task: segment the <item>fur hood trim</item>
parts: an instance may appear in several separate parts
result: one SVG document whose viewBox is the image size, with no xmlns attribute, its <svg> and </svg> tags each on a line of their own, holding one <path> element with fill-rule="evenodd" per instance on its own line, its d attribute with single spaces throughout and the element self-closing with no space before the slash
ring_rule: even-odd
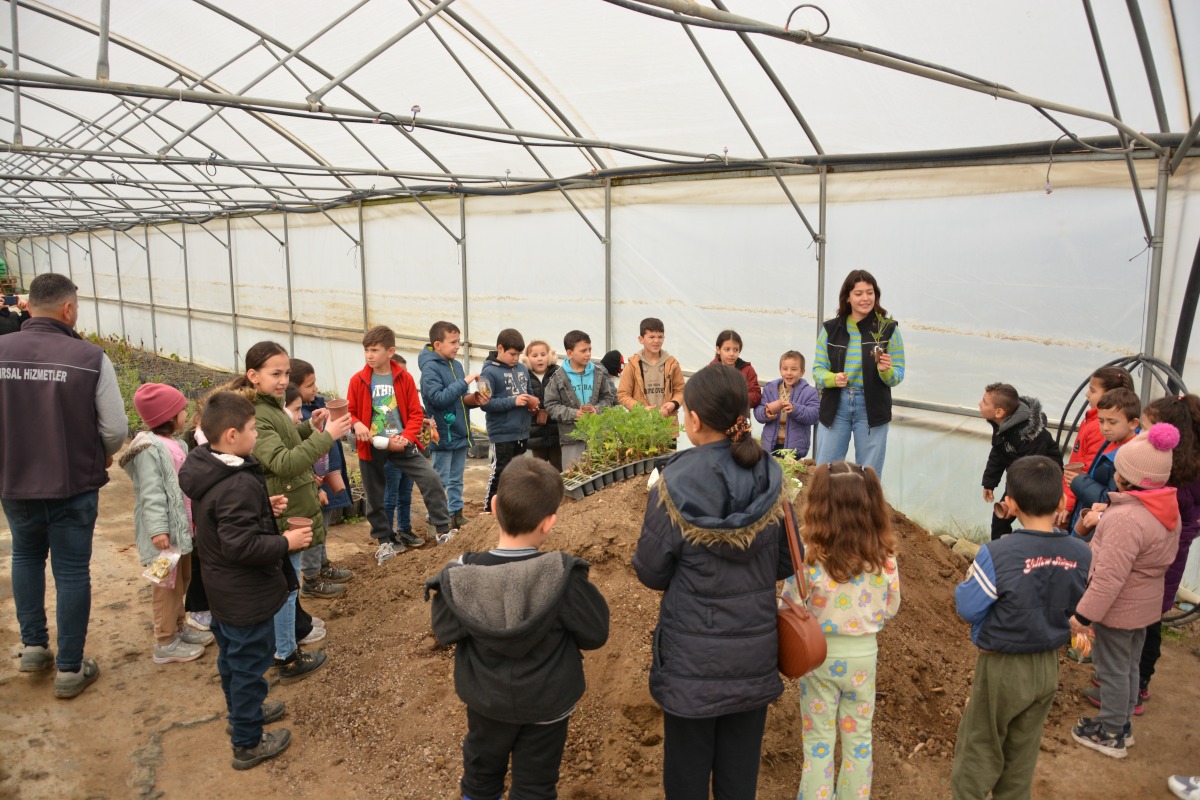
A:
<svg viewBox="0 0 1200 800">
<path fill-rule="evenodd" d="M 1034 441 L 1048 426 L 1047 417 L 1042 408 L 1040 401 L 1033 397 L 1023 396 L 1019 399 L 1029 407 L 1029 423 L 1021 434 L 1021 439 L 1028 441 Z"/>
<path fill-rule="evenodd" d="M 148 431 L 140 431 L 133 439 L 130 445 L 125 452 L 120 458 L 118 463 L 121 468 L 125 468 L 141 453 L 157 444 L 156 439 L 156 435 Z"/>
<path fill-rule="evenodd" d="M 678 509 L 670 495 L 665 472 L 659 479 L 658 502 L 665 510 L 669 518 L 679 529 L 684 540 L 695 546 L 711 548 L 723 545 L 742 551 L 747 550 L 762 531 L 783 520 L 786 492 L 782 490 L 766 512 L 760 518 L 749 524 L 738 528 L 702 528 L 687 520 Z"/>
</svg>

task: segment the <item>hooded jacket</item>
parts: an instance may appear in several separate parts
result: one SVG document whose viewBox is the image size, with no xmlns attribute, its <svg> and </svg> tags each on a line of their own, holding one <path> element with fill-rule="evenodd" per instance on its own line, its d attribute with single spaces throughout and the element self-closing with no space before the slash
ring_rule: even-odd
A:
<svg viewBox="0 0 1200 800">
<path fill-rule="evenodd" d="M 1087 590 L 1078 605 L 1077 614 L 1081 618 L 1113 628 L 1132 630 L 1145 627 L 1160 620 L 1164 575 L 1176 557 L 1180 528 L 1180 522 L 1175 487 L 1165 487 L 1161 489 L 1109 493 L 1109 506 L 1104 512 L 1091 542 L 1092 559 Z"/>
<path fill-rule="evenodd" d="M 1122 445 L 1132 440 L 1135 434 L 1131 434 L 1129 438 L 1119 443 L 1102 442 L 1101 446 L 1085 473 L 1075 476 L 1070 485 L 1076 500 L 1075 508 L 1070 520 L 1068 529 L 1073 531 L 1083 511 L 1090 508 L 1096 503 L 1108 503 L 1110 493 L 1116 491 L 1116 475 L 1115 456 Z M 1091 541 L 1086 536 L 1084 540 Z"/>
<path fill-rule="evenodd" d="M 234 464 L 226 463 L 205 444 L 191 450 L 180 471 L 179 480 L 183 492 L 192 499 L 197 546 L 203 563 L 205 588 L 213 616 L 221 623 L 237 627 L 246 627 L 270 620 L 283 605 L 290 590 L 297 588 L 296 576 L 288 557 L 288 542 L 277 530 L 261 465 L 252 455 L 242 460 L 226 456 Z"/>
<path fill-rule="evenodd" d="M 531 422 L 531 413 L 528 407 L 515 405 L 516 396 L 530 393 L 530 375 L 527 367 L 519 362 L 510 367 L 498 361 L 496 351 L 490 351 L 481 373 L 481 378 L 487 381 L 493 391 L 488 402 L 480 406 L 484 411 L 489 442 L 508 442 L 528 440 Z"/>
<path fill-rule="evenodd" d="M 1062 455 L 1048 429 L 1047 419 L 1039 400 L 1031 397 L 1020 397 L 1017 409 L 1000 423 L 988 420 L 988 424 L 992 427 L 992 445 L 982 479 L 982 487 L 990 490 L 996 488 L 1008 467 L 1018 459 L 1029 455 L 1041 455 L 1051 458 L 1061 465 Z"/>
<path fill-rule="evenodd" d="M 442 451 L 464 449 L 471 445 L 469 411 L 462 399 L 469 391 L 462 365 L 457 360 L 447 360 L 436 353 L 429 344 L 418 354 L 418 366 L 420 374 L 420 393 L 426 407 L 426 415 L 434 419 L 441 440 L 430 444 L 429 451 Z"/>
<path fill-rule="evenodd" d="M 547 411 L 547 423 L 538 425 L 535 418 L 531 424 L 527 446 L 531 449 L 552 449 L 560 446 L 557 423 L 549 419 Z M 530 369 L 529 376 L 529 393 L 537 397 L 543 410 L 545 405 L 545 387 L 559 367 L 556 363 L 548 363 L 541 379 Z"/>
<path fill-rule="evenodd" d="M 151 539 L 158 534 L 168 534 L 171 545 L 179 549 L 181 554 L 190 554 L 194 547 L 182 493 L 175 471 L 172 457 L 158 435 L 142 430 L 134 438 L 118 463 L 130 476 L 135 490 L 134 531 L 140 561 L 144 566 L 155 560 L 160 552 Z M 180 442 L 180 446 L 187 450 L 186 444 Z"/>
<path fill-rule="evenodd" d="M 640 352 L 630 356 L 621 374 L 616 393 L 617 401 L 627 410 L 636 405 L 648 405 L 645 389 L 643 370 L 643 359 Z M 664 402 L 674 403 L 676 413 L 682 407 L 684 378 L 681 367 L 677 359 L 664 351 L 659 351 L 664 375 Z"/>
<path fill-rule="evenodd" d="M 492 719 L 519 725 L 555 721 L 569 714 L 585 690 L 581 650 L 599 649 L 608 639 L 610 614 L 603 596 L 588 580 L 589 563 L 562 552 L 549 552 L 498 564 L 485 553 L 468 553 L 425 582 L 427 601 L 433 592 L 432 625 L 436 638 L 444 644 L 455 644 L 455 690 L 469 709 Z"/>
<path fill-rule="evenodd" d="M 552 375 L 548 372 L 548 378 L 545 383 L 545 407 L 551 420 L 557 423 L 560 444 L 567 443 L 576 443 L 580 441 L 574 436 L 576 413 L 583 405 L 579 400 L 567 371 L 570 367 L 565 365 L 569 362 L 565 360 Z M 593 383 L 589 401 L 597 410 L 601 411 L 616 404 L 615 390 L 607 372 L 603 366 L 593 362 Z"/>
<path fill-rule="evenodd" d="M 755 419 L 764 424 L 761 440 L 762 447 L 767 452 L 783 449 L 794 450 L 798 457 L 803 457 L 808 453 L 813 426 L 818 420 L 820 399 L 816 389 L 801 378 L 796 386 L 792 412 L 788 415 L 785 440 L 782 445 L 777 444 L 779 417 L 772 419 L 767 418 L 765 406 L 779 399 L 784 380 L 780 377 L 764 386 L 759 404 L 753 408 Z"/>
<path fill-rule="evenodd" d="M 741 372 L 747 384 L 749 399 L 749 409 L 753 409 L 758 405 L 762 398 L 762 388 L 759 383 L 757 374 L 751 363 L 740 358 L 737 358 L 733 366 Z M 713 364 L 721 363 L 720 358 L 718 357 L 709 362 Z"/>
<path fill-rule="evenodd" d="M 390 362 L 394 395 L 403 429 L 400 434 L 420 450 L 424 449 L 420 443 L 420 434 L 424 416 L 415 382 L 404 366 L 394 361 Z M 350 413 L 353 419 L 371 428 L 374 414 L 372 391 L 373 368 L 368 365 L 351 378 L 347 392 Z M 368 441 L 357 441 L 357 454 L 359 459 L 372 461 L 372 442 Z M 372 435 L 376 435 L 383 432 L 371 429 Z"/>
<path fill-rule="evenodd" d="M 781 469 L 773 458 L 764 456 L 749 470 L 734 463 L 728 439 L 681 451 L 668 460 L 649 495 L 642 531 L 632 563 L 641 583 L 662 593 L 659 620 L 653 635 L 653 657 L 650 673 L 650 694 L 665 711 L 684 718 L 704 718 L 763 708 L 784 691 L 778 672 L 776 583 L 793 574 L 783 518 L 785 498 Z"/>
<path fill-rule="evenodd" d="M 1200 531 L 1200 480 L 1197 480 L 1177 488 L 1177 499 L 1180 516 L 1181 530 L 1175 559 L 1168 569 L 1164 579 L 1164 589 L 1162 612 L 1166 613 L 1174 604 L 1175 598 L 1182 581 L 1183 574 L 1189 557 L 1191 546 Z"/>
<path fill-rule="evenodd" d="M 1069 460 L 1070 462 L 1082 464 L 1088 466 L 1092 464 L 1097 454 L 1107 445 L 1099 426 L 1098 419 L 1098 409 L 1089 407 L 1078 430 Z M 1076 498 L 1070 487 L 1070 482 L 1064 477 L 1064 493 L 1067 511 L 1073 511 L 1076 506 Z"/>
</svg>

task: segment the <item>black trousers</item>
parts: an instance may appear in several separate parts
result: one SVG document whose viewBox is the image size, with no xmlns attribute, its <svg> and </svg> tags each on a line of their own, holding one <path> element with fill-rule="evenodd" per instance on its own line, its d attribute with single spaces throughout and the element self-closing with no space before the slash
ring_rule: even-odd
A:
<svg viewBox="0 0 1200 800">
<path fill-rule="evenodd" d="M 465 800 L 499 800 L 502 794 L 510 757 L 512 762 L 512 781 L 508 800 L 553 800 L 558 797 L 557 785 L 568 729 L 569 718 L 547 724 L 514 724 L 488 718 L 467 708 L 468 731 L 463 743 L 464 772 L 460 787 Z"/>
<path fill-rule="evenodd" d="M 389 461 L 414 481 L 420 491 L 432 525 L 438 533 L 446 532 L 451 524 L 446 492 L 438 475 L 428 460 L 422 456 L 414 444 L 402 451 L 385 451 L 373 449 L 370 460 L 360 460 L 359 464 L 367 501 L 367 516 L 371 529 L 371 535 L 378 543 L 387 540 L 393 533 L 390 521 L 386 517 L 385 503 L 386 485 L 385 465 Z"/>
<path fill-rule="evenodd" d="M 491 502 L 497 491 L 500 478 L 502 472 L 512 460 L 525 454 L 526 450 L 527 440 L 519 440 L 506 442 L 496 442 L 491 445 L 492 457 L 491 471 L 485 499 L 485 512 L 492 513 Z"/>
<path fill-rule="evenodd" d="M 664 711 L 664 793 L 666 800 L 708 800 L 711 780 L 712 798 L 716 800 L 755 800 L 762 742 L 768 706 L 748 711 L 716 717 L 694 719 L 679 717 Z"/>
<path fill-rule="evenodd" d="M 185 597 L 185 612 L 200 612 L 209 611 L 210 608 L 203 581 L 202 564 L 198 547 L 192 550 L 191 567 L 191 579 Z"/>
<path fill-rule="evenodd" d="M 1146 637 L 1143 647 L 1139 667 L 1139 680 L 1140 688 L 1144 690 L 1148 688 L 1151 679 L 1155 671 L 1155 666 L 1161 655 L 1162 624 L 1159 620 L 1146 628 Z"/>
</svg>

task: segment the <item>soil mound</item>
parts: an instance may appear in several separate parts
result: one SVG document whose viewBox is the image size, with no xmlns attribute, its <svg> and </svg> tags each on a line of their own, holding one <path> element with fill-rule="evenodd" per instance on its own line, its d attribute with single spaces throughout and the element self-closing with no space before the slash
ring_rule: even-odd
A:
<svg viewBox="0 0 1200 800">
<path fill-rule="evenodd" d="M 337 621 L 338 635 L 329 645 L 330 661 L 320 679 L 299 684 L 289 707 L 297 722 L 328 732 L 316 748 L 325 752 L 303 764 L 291 763 L 289 778 L 303 783 L 303 771 L 323 763 L 340 764 L 384 797 L 409 798 L 456 797 L 466 716 L 452 686 L 453 652 L 437 645 L 429 630 L 429 606 L 423 599 L 423 581 L 462 552 L 487 549 L 495 543 L 496 522 L 481 514 L 470 521 L 451 544 L 409 552 L 379 567 L 365 557 L 354 564 L 356 579 L 347 598 L 316 607 L 316 613 Z M 588 690 L 572 718 L 560 789 L 563 797 L 645 799 L 661 796 L 661 714 L 648 693 L 651 633 L 657 619 L 658 594 L 640 586 L 629 563 L 639 535 L 647 496 L 644 480 L 630 480 L 607 488 L 582 501 L 566 500 L 548 546 L 575 554 L 592 562 L 592 579 L 607 597 L 612 614 L 610 643 L 585 657 Z M 964 561 L 903 515 L 893 515 L 900 546 L 902 606 L 899 616 L 881 633 L 877 715 L 875 720 L 876 794 L 886 798 L 899 786 L 928 785 L 930 794 L 944 792 L 959 717 L 967 695 L 974 659 L 967 628 L 954 613 L 953 588 L 965 569 Z M 793 682 L 770 710 L 758 794 L 764 798 L 794 798 L 802 761 L 798 691 Z"/>
</svg>

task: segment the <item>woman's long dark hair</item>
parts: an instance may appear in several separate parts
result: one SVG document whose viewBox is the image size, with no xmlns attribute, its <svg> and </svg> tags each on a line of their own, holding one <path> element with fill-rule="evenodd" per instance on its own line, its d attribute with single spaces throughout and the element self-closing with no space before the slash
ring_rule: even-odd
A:
<svg viewBox="0 0 1200 800">
<path fill-rule="evenodd" d="M 874 311 L 886 318 L 888 314 L 885 308 L 880 304 L 881 296 L 881 291 L 876 280 L 872 274 L 866 270 L 858 269 L 850 272 L 845 279 L 839 291 L 839 302 L 837 315 L 841 317 L 849 317 L 851 312 L 849 297 L 855 285 L 860 282 L 867 282 L 873 287 L 875 296 L 875 304 Z"/>
<path fill-rule="evenodd" d="M 764 451 L 750 434 L 747 412 L 749 404 L 746 380 L 738 369 L 716 362 L 703 368 L 684 384 L 684 403 L 687 411 L 696 413 L 703 424 L 723 433 L 731 440 L 732 455 L 736 463 L 745 468 L 754 467 L 763 456 Z"/>
<path fill-rule="evenodd" d="M 247 388 L 252 386 L 246 374 L 250 370 L 261 370 L 269 359 L 278 355 L 289 355 L 282 345 L 272 341 L 263 341 L 257 343 L 248 349 L 245 356 L 245 368 L 242 374 L 230 382 L 230 388 L 237 389 Z"/>
</svg>

